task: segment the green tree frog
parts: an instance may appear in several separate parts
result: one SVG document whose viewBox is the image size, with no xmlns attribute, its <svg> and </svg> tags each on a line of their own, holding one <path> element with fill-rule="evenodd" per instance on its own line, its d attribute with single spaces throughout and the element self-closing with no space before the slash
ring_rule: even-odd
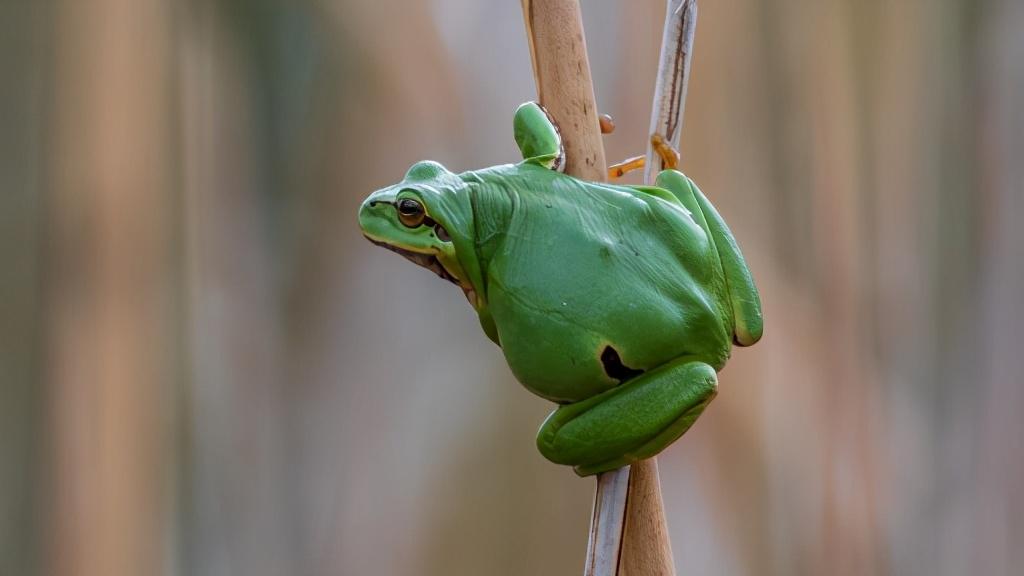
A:
<svg viewBox="0 0 1024 576">
<path fill-rule="evenodd" d="M 558 130 L 541 106 L 531 102 L 520 106 L 514 117 L 514 135 L 524 161 L 456 174 L 434 161 L 413 164 L 401 182 L 372 193 L 361 205 L 358 222 L 368 240 L 398 253 L 460 287 L 479 316 L 484 333 L 501 348 L 515 377 L 529 390 L 559 405 L 540 427 L 536 444 L 547 460 L 572 466 L 582 476 L 614 469 L 657 454 L 689 428 L 717 393 L 717 371 L 723 367 L 734 343 L 749 347 L 762 337 L 760 297 L 736 241 L 718 212 L 690 179 L 676 170 L 662 170 L 653 186 L 625 186 L 583 181 L 561 173 L 562 148 Z"/>
</svg>

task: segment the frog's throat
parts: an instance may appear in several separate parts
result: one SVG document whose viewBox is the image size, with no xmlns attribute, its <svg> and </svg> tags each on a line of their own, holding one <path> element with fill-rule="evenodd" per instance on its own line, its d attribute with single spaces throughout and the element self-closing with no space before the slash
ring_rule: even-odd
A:
<svg viewBox="0 0 1024 576">
<path fill-rule="evenodd" d="M 388 243 L 376 240 L 365 234 L 364 237 L 373 244 L 399 254 L 412 262 L 433 272 L 440 277 L 458 286 L 464 293 L 467 299 L 474 308 L 478 308 L 478 301 L 476 292 L 468 282 L 459 278 L 445 267 L 437 257 L 435 253 L 418 252 L 401 248 Z"/>
</svg>

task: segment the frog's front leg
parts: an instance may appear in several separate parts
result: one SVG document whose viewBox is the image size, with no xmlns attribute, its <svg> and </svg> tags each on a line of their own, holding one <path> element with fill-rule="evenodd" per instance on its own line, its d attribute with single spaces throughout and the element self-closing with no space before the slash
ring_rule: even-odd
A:
<svg viewBox="0 0 1024 576">
<path fill-rule="evenodd" d="M 633 378 L 617 387 L 582 401 L 562 406 L 551 413 L 542 426 L 537 437 L 538 448 L 544 456 L 555 463 L 572 465 L 580 476 L 584 476 L 611 470 L 655 455 L 682 435 L 694 422 L 717 392 L 717 376 L 712 366 L 692 358 L 681 358 Z"/>
<path fill-rule="evenodd" d="M 521 152 L 525 162 L 535 164 L 561 172 L 564 168 L 564 149 L 559 132 L 548 112 L 536 102 L 528 102 L 521 105 L 517 110 L 514 117 L 514 137 Z"/>
</svg>

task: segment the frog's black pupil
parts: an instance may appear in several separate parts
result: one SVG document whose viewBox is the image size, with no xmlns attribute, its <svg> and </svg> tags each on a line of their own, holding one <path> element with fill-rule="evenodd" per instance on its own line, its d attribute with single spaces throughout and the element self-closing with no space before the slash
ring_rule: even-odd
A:
<svg viewBox="0 0 1024 576">
<path fill-rule="evenodd" d="M 420 214 L 423 210 L 421 205 L 414 200 L 408 199 L 404 199 L 399 202 L 398 207 L 400 213 L 406 216 L 414 216 Z"/>
</svg>

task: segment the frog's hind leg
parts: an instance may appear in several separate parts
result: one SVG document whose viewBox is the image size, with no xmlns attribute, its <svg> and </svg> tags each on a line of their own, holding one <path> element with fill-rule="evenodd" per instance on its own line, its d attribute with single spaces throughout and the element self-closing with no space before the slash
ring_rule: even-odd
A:
<svg viewBox="0 0 1024 576">
<path fill-rule="evenodd" d="M 763 323 L 760 298 L 752 277 L 735 239 L 730 230 L 715 208 L 690 178 L 675 170 L 664 170 L 657 176 L 657 186 L 671 191 L 691 212 L 694 217 L 710 236 L 718 253 L 722 265 L 733 310 L 734 324 L 734 342 L 741 346 L 749 346 L 755 343 L 762 337 Z"/>
<path fill-rule="evenodd" d="M 545 457 L 556 463 L 573 465 L 579 475 L 584 476 L 614 469 L 655 455 L 681 436 L 693 423 L 717 393 L 717 379 L 714 369 L 706 363 L 689 358 L 682 358 L 636 377 L 597 396 L 572 404 L 565 405 L 552 412 L 542 426 L 537 438 L 538 448 Z"/>
</svg>

